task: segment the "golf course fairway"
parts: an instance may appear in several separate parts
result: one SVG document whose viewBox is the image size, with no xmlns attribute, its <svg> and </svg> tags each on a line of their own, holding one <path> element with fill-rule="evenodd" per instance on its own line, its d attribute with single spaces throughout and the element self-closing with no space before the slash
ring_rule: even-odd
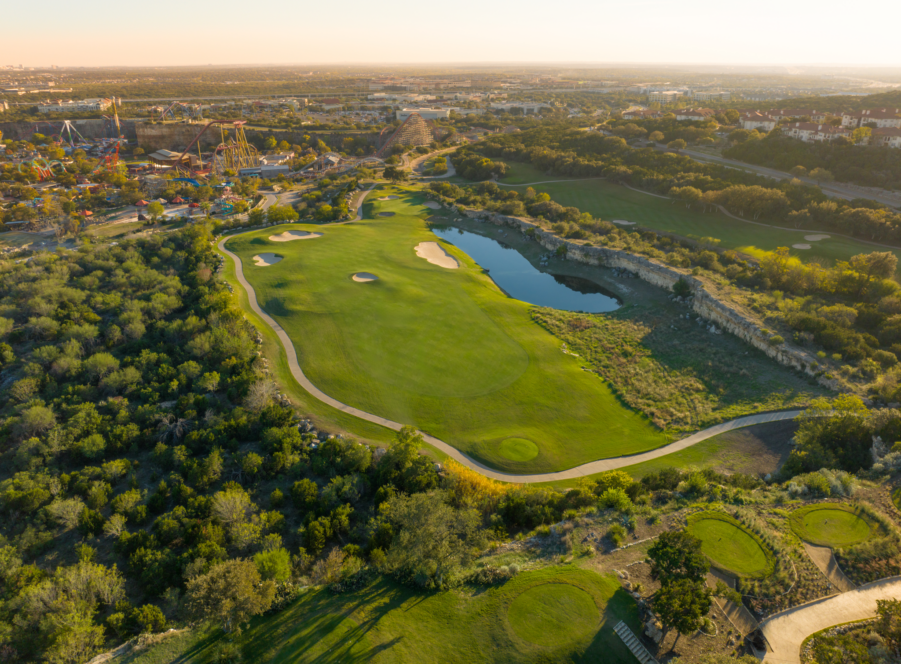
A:
<svg viewBox="0 0 901 664">
<path fill-rule="evenodd" d="M 425 196 L 394 187 L 371 193 L 361 221 L 335 225 L 298 224 L 249 232 L 228 240 L 226 247 L 241 259 L 245 277 L 255 290 L 259 305 L 281 325 L 294 344 L 303 373 L 325 394 L 361 410 L 414 426 L 449 443 L 471 457 L 499 470 L 533 473 L 567 469 L 589 461 L 647 451 L 669 442 L 646 418 L 621 404 L 607 385 L 594 374 L 584 371 L 579 358 L 563 353 L 559 341 L 529 318 L 530 304 L 507 297 L 469 257 L 431 233 L 427 219 L 440 222 L 442 214 L 424 207 Z M 436 242 L 460 264 L 455 270 L 444 267 L 416 254 L 417 245 Z M 321 233 L 314 241 L 276 243 L 269 238 L 285 230 Z M 539 451 L 513 453 L 508 438 L 533 442 Z M 256 265 L 252 256 L 276 252 L 284 259 L 272 265 Z M 363 283 L 352 278 L 364 272 L 378 278 Z M 388 193 L 400 195 L 396 200 L 376 200 Z"/>
</svg>

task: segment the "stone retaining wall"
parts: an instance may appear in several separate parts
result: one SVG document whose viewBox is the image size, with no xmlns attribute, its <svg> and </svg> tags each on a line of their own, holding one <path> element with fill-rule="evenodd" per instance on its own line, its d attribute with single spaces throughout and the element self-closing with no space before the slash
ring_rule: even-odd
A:
<svg viewBox="0 0 901 664">
<path fill-rule="evenodd" d="M 769 336 L 754 322 L 729 305 L 718 300 L 706 290 L 703 283 L 690 274 L 647 258 L 616 249 L 581 245 L 558 237 L 529 220 L 485 211 L 457 209 L 457 212 L 469 218 L 512 227 L 524 233 L 528 233 L 545 248 L 555 252 L 561 247 L 565 247 L 567 259 L 591 265 L 627 270 L 648 283 L 669 290 L 681 278 L 691 286 L 693 295 L 690 299 L 692 309 L 701 317 L 764 352 L 778 362 L 814 377 L 817 370 L 812 368 L 817 360 L 813 354 L 783 343 L 777 346 L 769 345 Z M 821 375 L 818 379 L 819 384 L 837 390 L 838 382 Z"/>
</svg>

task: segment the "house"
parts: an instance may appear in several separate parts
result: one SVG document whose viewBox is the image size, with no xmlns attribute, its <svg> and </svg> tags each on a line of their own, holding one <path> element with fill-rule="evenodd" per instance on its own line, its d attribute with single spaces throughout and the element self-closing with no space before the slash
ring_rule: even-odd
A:
<svg viewBox="0 0 901 664">
<path fill-rule="evenodd" d="M 742 128 L 750 131 L 763 129 L 766 132 L 772 131 L 775 127 L 777 123 L 776 119 L 756 111 L 743 113 L 740 118 L 740 123 Z"/>
<path fill-rule="evenodd" d="M 698 108 L 685 108 L 674 111 L 676 120 L 681 121 L 702 121 L 707 120 L 715 116 L 716 112 L 712 109 Z"/>
<path fill-rule="evenodd" d="M 636 119 L 641 120 L 659 118 L 663 115 L 660 111 L 649 109 L 630 109 L 622 113 L 623 119 Z"/>
<path fill-rule="evenodd" d="M 793 122 L 781 126 L 780 128 L 784 135 L 793 138 L 806 142 L 827 142 L 840 137 L 850 137 L 851 133 L 849 129 L 826 124 L 821 124 L 809 122 Z"/>
<path fill-rule="evenodd" d="M 897 148 L 901 149 L 901 129 L 897 128 L 878 128 L 873 129 L 872 136 L 869 143 L 876 146 Z"/>
<path fill-rule="evenodd" d="M 866 110 L 854 113 L 844 113 L 842 116 L 842 126 L 853 128 L 865 126 L 873 124 L 878 128 L 901 128 L 901 108 L 883 108 Z"/>
</svg>

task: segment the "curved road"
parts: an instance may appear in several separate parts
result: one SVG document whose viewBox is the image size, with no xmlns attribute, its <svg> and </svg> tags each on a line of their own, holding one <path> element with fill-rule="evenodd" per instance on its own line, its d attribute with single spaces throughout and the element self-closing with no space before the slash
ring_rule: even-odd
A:
<svg viewBox="0 0 901 664">
<path fill-rule="evenodd" d="M 776 614 L 761 623 L 761 630 L 769 645 L 767 652 L 763 659 L 763 663 L 784 664 L 801 664 L 800 649 L 805 639 L 811 635 L 835 625 L 872 618 L 876 615 L 876 601 L 882 599 L 901 599 L 901 578 L 897 576 L 876 581 L 850 591 L 817 600 Z"/>
<path fill-rule="evenodd" d="M 651 451 L 633 455 L 597 460 L 567 470 L 541 474 L 521 475 L 494 470 L 467 456 L 451 445 L 423 432 L 423 436 L 426 442 L 463 465 L 493 479 L 518 484 L 547 482 L 574 479 L 610 470 L 619 469 L 661 457 L 684 449 L 727 431 L 752 425 L 795 418 L 802 411 L 794 410 L 746 416 L 710 427 L 681 440 Z M 285 350 L 290 372 L 300 386 L 317 399 L 336 409 L 369 422 L 397 431 L 405 425 L 361 410 L 343 403 L 327 395 L 315 386 L 305 375 L 299 365 L 295 348 L 292 341 L 282 327 L 259 306 L 254 290 L 244 277 L 242 263 L 239 257 L 225 248 L 226 242 L 241 233 L 222 238 L 218 244 L 218 249 L 235 262 L 237 280 L 247 293 L 251 309 L 275 332 Z"/>
</svg>

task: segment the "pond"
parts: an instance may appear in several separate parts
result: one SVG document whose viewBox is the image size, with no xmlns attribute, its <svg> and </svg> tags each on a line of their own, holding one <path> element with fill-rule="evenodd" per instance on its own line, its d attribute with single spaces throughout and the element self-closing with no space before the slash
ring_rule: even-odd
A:
<svg viewBox="0 0 901 664">
<path fill-rule="evenodd" d="M 471 257 L 478 265 L 487 270 L 496 284 L 510 297 L 536 305 L 562 310 L 596 313 L 613 311 L 621 306 L 621 302 L 611 293 L 592 281 L 579 277 L 556 275 L 541 271 L 516 250 L 490 238 L 452 227 L 431 229 L 437 236 L 459 248 Z"/>
</svg>

